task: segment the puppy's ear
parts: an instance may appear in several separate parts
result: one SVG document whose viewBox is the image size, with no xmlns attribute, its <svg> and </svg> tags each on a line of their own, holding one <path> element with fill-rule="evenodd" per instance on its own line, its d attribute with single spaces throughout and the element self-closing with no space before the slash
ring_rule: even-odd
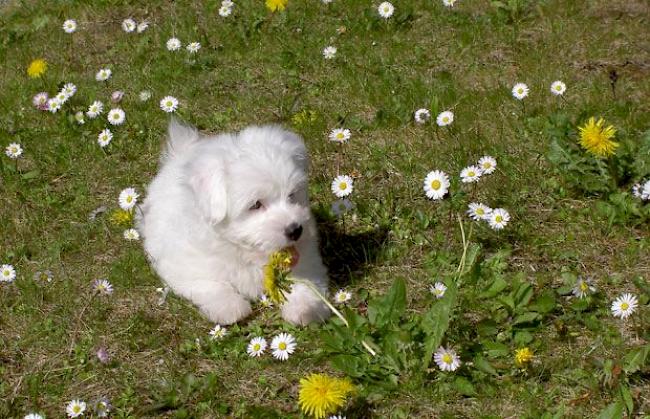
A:
<svg viewBox="0 0 650 419">
<path fill-rule="evenodd" d="M 194 194 L 196 202 L 202 214 L 213 224 L 218 224 L 226 217 L 227 211 L 227 198 L 226 175 L 225 167 L 222 158 L 211 156 L 209 157 L 202 157 L 191 163 L 188 182 Z"/>
<path fill-rule="evenodd" d="M 198 131 L 194 127 L 184 124 L 177 119 L 172 117 L 169 124 L 168 131 L 168 139 L 160 160 L 163 162 L 182 155 L 192 147 L 199 139 Z"/>
</svg>

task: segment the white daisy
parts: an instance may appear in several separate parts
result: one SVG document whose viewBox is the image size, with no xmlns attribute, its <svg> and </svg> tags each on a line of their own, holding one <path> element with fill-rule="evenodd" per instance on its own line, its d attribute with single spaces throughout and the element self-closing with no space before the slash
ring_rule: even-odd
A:
<svg viewBox="0 0 650 419">
<path fill-rule="evenodd" d="M 338 304 L 344 304 L 352 299 L 352 295 L 350 292 L 343 289 L 339 289 L 334 296 L 334 302 Z"/>
<path fill-rule="evenodd" d="M 440 369 L 444 371 L 454 371 L 459 368 L 461 364 L 460 360 L 455 351 L 451 349 L 447 349 L 441 346 L 434 355 L 434 360 Z"/>
<path fill-rule="evenodd" d="M 35 107 L 42 110 L 47 104 L 48 98 L 48 94 L 45 92 L 40 92 L 33 97 L 32 102 Z"/>
<path fill-rule="evenodd" d="M 94 407 L 95 413 L 97 417 L 108 417 L 112 407 L 109 400 L 105 397 L 102 397 L 94 403 Z"/>
<path fill-rule="evenodd" d="M 111 141 L 113 137 L 113 135 L 109 129 L 105 129 L 98 135 L 98 139 L 97 140 L 99 145 L 103 148 L 110 144 Z"/>
<path fill-rule="evenodd" d="M 65 94 L 67 99 L 71 97 L 76 93 L 77 89 L 76 85 L 72 83 L 66 83 L 61 90 L 61 92 Z"/>
<path fill-rule="evenodd" d="M 346 212 L 352 209 L 354 207 L 353 206 L 352 202 L 348 199 L 339 199 L 332 203 L 332 207 L 331 208 L 333 213 L 338 217 L 339 217 Z"/>
<path fill-rule="evenodd" d="M 195 53 L 199 51 L 201 47 L 201 44 L 198 42 L 190 42 L 186 47 L 187 51 L 191 53 Z"/>
<path fill-rule="evenodd" d="M 146 90 L 139 92 L 139 96 L 138 96 L 140 101 L 145 102 L 149 100 L 152 96 L 152 95 L 151 91 Z"/>
<path fill-rule="evenodd" d="M 5 264 L 1 266 L 0 267 L 0 282 L 12 282 L 16 277 L 16 272 L 13 266 L 9 264 Z"/>
<path fill-rule="evenodd" d="M 23 149 L 21 145 L 17 143 L 11 143 L 5 148 L 5 153 L 8 157 L 12 159 L 16 159 L 20 157 L 23 153 Z"/>
<path fill-rule="evenodd" d="M 473 203 L 468 204 L 469 209 L 468 209 L 467 213 L 473 220 L 478 221 L 483 220 L 487 220 L 492 210 L 491 208 L 481 203 Z"/>
<path fill-rule="evenodd" d="M 454 116 L 453 112 L 449 111 L 444 111 L 437 116 L 436 121 L 437 125 L 443 127 L 441 126 L 446 126 L 451 124 L 454 120 Z"/>
<path fill-rule="evenodd" d="M 575 285 L 572 291 L 573 295 L 581 299 L 586 297 L 589 293 L 593 293 L 597 290 L 592 284 L 592 278 L 584 278 L 578 277 Z"/>
<path fill-rule="evenodd" d="M 323 5 L 324 4 L 328 4 L 332 3 L 333 0 L 322 0 Z"/>
<path fill-rule="evenodd" d="M 430 286 L 430 291 L 435 297 L 439 299 L 443 297 L 447 288 L 444 284 L 440 282 L 436 282 L 435 284 Z"/>
<path fill-rule="evenodd" d="M 47 110 L 51 112 L 52 113 L 56 113 L 62 107 L 62 103 L 59 99 L 55 98 L 49 98 L 47 102 Z"/>
<path fill-rule="evenodd" d="M 334 59 L 337 52 L 337 48 L 333 46 L 328 46 L 324 48 L 322 53 L 324 58 L 327 59 Z"/>
<path fill-rule="evenodd" d="M 647 180 L 647 181 L 640 183 L 635 184 L 632 188 L 632 192 L 635 197 L 645 201 L 650 200 L 650 180 Z"/>
<path fill-rule="evenodd" d="M 74 117 L 76 122 L 80 125 L 83 125 L 85 122 L 84 113 L 83 111 L 79 111 L 77 112 L 76 112 Z"/>
<path fill-rule="evenodd" d="M 97 293 L 103 295 L 108 295 L 112 294 L 113 290 L 113 286 L 112 285 L 108 280 L 104 279 L 98 279 L 94 281 L 93 286 L 93 290 Z"/>
<path fill-rule="evenodd" d="M 160 102 L 160 107 L 164 112 L 171 113 L 175 111 L 178 107 L 179 102 L 178 101 L 175 97 L 169 96 L 165 96 Z"/>
<path fill-rule="evenodd" d="M 522 83 L 516 83 L 512 89 L 512 94 L 516 99 L 521 100 L 528 96 L 529 90 L 528 86 L 526 84 Z"/>
<path fill-rule="evenodd" d="M 137 25 L 137 33 L 141 33 L 145 31 L 148 28 L 149 24 L 147 20 L 143 21 Z"/>
<path fill-rule="evenodd" d="M 61 91 L 54 96 L 54 97 L 59 103 L 63 104 L 68 101 L 68 96 L 65 92 Z"/>
<path fill-rule="evenodd" d="M 234 6 L 234 2 L 231 0 L 223 0 L 221 4 L 221 6 L 226 7 L 232 7 Z"/>
<path fill-rule="evenodd" d="M 226 336 L 227 332 L 227 329 L 219 324 L 216 324 L 214 328 L 210 330 L 209 334 L 211 338 L 211 340 L 216 340 L 221 339 Z"/>
<path fill-rule="evenodd" d="M 272 355 L 277 359 L 282 361 L 286 361 L 290 355 L 294 352 L 296 347 L 296 343 L 295 338 L 291 335 L 287 333 L 280 333 L 279 335 L 275 336 L 272 340 L 270 347 L 272 351 Z"/>
<path fill-rule="evenodd" d="M 338 175 L 333 181 L 331 185 L 331 190 L 338 198 L 342 198 L 351 194 L 353 190 L 353 180 L 350 176 L 346 175 Z"/>
<path fill-rule="evenodd" d="M 437 170 L 428 173 L 424 181 L 424 190 L 427 197 L 434 200 L 438 200 L 443 198 L 447 194 L 450 184 L 448 176 L 444 172 Z"/>
<path fill-rule="evenodd" d="M 121 191 L 118 198 L 119 206 L 124 210 L 131 210 L 137 203 L 139 195 L 134 188 L 130 187 Z"/>
<path fill-rule="evenodd" d="M 386 19 L 390 18 L 393 15 L 395 7 L 389 2 L 384 2 L 379 5 L 378 10 L 379 13 L 381 17 Z"/>
<path fill-rule="evenodd" d="M 427 109 L 422 108 L 417 110 L 416 110 L 414 114 L 414 118 L 415 122 L 419 124 L 423 124 L 427 122 L 430 119 L 431 115 L 429 110 Z"/>
<path fill-rule="evenodd" d="M 107 68 L 102 68 L 104 69 L 101 69 L 97 72 L 95 77 L 97 81 L 105 81 L 109 79 L 111 77 L 112 73 L 111 69 Z"/>
<path fill-rule="evenodd" d="M 36 413 L 30 413 L 23 417 L 25 418 L 22 419 L 43 419 L 45 418 L 41 415 Z"/>
<path fill-rule="evenodd" d="M 66 411 L 69 418 L 75 418 L 81 416 L 85 412 L 86 408 L 86 402 L 79 400 L 71 400 L 66 407 Z"/>
<path fill-rule="evenodd" d="M 219 10 L 218 12 L 220 16 L 224 17 L 228 17 L 232 12 L 232 6 L 228 6 L 222 5 Z"/>
<path fill-rule="evenodd" d="M 551 84 L 551 93 L 557 96 L 563 95 L 563 94 L 566 90 L 566 84 L 561 81 L 556 81 Z"/>
<path fill-rule="evenodd" d="M 329 136 L 329 140 L 334 142 L 343 143 L 347 142 L 351 137 L 351 133 L 349 129 L 337 128 L 335 128 L 330 132 Z"/>
<path fill-rule="evenodd" d="M 111 101 L 115 103 L 119 103 L 122 99 L 124 95 L 124 92 L 119 90 L 112 92 L 111 97 Z"/>
<path fill-rule="evenodd" d="M 67 33 L 72 33 L 76 31 L 77 27 L 77 23 L 76 21 L 72 19 L 67 19 L 69 20 L 65 20 L 62 26 L 63 30 Z"/>
<path fill-rule="evenodd" d="M 86 116 L 87 116 L 91 119 L 93 119 L 100 115 L 103 111 L 103 103 L 100 101 L 94 101 L 89 107 L 87 111 L 86 112 Z"/>
<path fill-rule="evenodd" d="M 444 6 L 449 7 L 453 7 L 455 3 L 458 0 L 443 0 L 443 2 Z"/>
<path fill-rule="evenodd" d="M 631 190 L 634 197 L 641 199 L 642 197 L 642 187 L 641 183 L 637 183 L 633 185 Z"/>
<path fill-rule="evenodd" d="M 638 305 L 638 301 L 636 296 L 632 294 L 628 293 L 624 293 L 619 297 L 612 303 L 611 308 L 612 313 L 615 317 L 619 317 L 625 319 L 635 312 Z"/>
<path fill-rule="evenodd" d="M 166 46 L 169 51 L 175 51 L 181 48 L 181 43 L 179 39 L 174 37 L 172 38 L 171 38 L 166 42 Z"/>
<path fill-rule="evenodd" d="M 482 172 L 482 174 L 489 174 L 493 173 L 496 169 L 497 165 L 496 159 L 490 156 L 484 156 L 478 161 L 478 165 Z"/>
<path fill-rule="evenodd" d="M 491 211 L 487 219 L 488 222 L 491 228 L 495 230 L 499 230 L 504 228 L 508 223 L 510 219 L 510 215 L 505 209 L 501 208 L 496 208 Z"/>
<path fill-rule="evenodd" d="M 137 27 L 136 23 L 133 19 L 129 18 L 128 18 L 124 20 L 123 21 L 121 25 L 124 32 L 129 33 L 133 32 L 136 28 Z"/>
<path fill-rule="evenodd" d="M 121 125 L 125 120 L 125 113 L 122 109 L 118 108 L 114 108 L 109 111 L 107 116 L 108 120 L 108 122 L 112 125 Z"/>
<path fill-rule="evenodd" d="M 140 235 L 136 229 L 130 228 L 132 229 L 128 229 L 123 232 L 123 237 L 128 241 L 136 241 L 140 239 Z"/>
<path fill-rule="evenodd" d="M 462 183 L 473 183 L 478 181 L 482 175 L 482 170 L 477 166 L 472 165 L 462 169 L 460 175 Z"/>
<path fill-rule="evenodd" d="M 252 357 L 257 357 L 261 356 L 264 352 L 267 346 L 266 340 L 262 337 L 254 337 L 250 342 L 247 348 L 247 353 Z"/>
</svg>

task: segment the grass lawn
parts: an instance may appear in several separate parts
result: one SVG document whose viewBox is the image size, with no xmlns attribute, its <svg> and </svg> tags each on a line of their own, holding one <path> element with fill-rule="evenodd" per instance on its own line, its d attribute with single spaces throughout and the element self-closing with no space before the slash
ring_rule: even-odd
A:
<svg viewBox="0 0 650 419">
<path fill-rule="evenodd" d="M 352 379 L 357 389 L 338 413 L 349 418 L 614 418 L 650 416 L 650 285 L 650 204 L 632 195 L 632 184 L 650 178 L 650 4 L 643 0 L 459 0 L 450 9 L 440 0 L 394 1 L 395 12 L 388 20 L 378 16 L 378 0 L 289 0 L 284 11 L 270 12 L 262 0 L 236 0 L 229 17 L 219 16 L 220 1 L 57 1 L 4 1 L 0 6 L 0 147 L 19 142 L 24 151 L 18 160 L 0 155 L 0 263 L 15 267 L 16 280 L 0 283 L 0 418 L 21 418 L 34 411 L 48 418 L 64 418 L 68 402 L 77 398 L 89 404 L 84 416 L 95 417 L 94 402 L 105 396 L 111 403 L 111 417 L 238 418 L 299 418 L 298 381 L 315 371 Z M 229 328 L 223 340 L 210 339 L 211 324 L 189 303 L 170 293 L 164 300 L 158 288 L 163 286 L 149 265 L 140 242 L 124 240 L 125 225 L 116 222 L 117 198 L 122 189 L 133 186 L 143 198 L 154 174 L 170 114 L 161 111 L 159 101 L 169 95 L 179 99 L 178 117 L 206 132 L 237 131 L 250 124 L 279 123 L 303 136 L 312 156 L 310 188 L 312 208 L 319 221 L 323 255 L 332 277 L 331 293 L 346 288 L 353 296 L 344 309 L 350 328 L 335 320 L 299 329 L 283 322 L 276 308 L 257 307 L 249 319 Z M 591 157 L 577 145 L 577 128 L 592 116 L 616 127 L 617 155 L 604 159 Z M 272 337 L 283 330 L 296 336 L 298 349 L 287 361 L 248 357 L 245 347 L 253 336 Z M 332 211 L 331 181 L 340 173 L 354 177 L 353 208 L 339 217 Z M 470 201 L 508 210 L 511 220 L 499 232 L 465 215 Z M 69 81 L 78 89 L 57 113 L 35 109 L 31 98 L 42 90 L 53 96 Z M 450 192 L 443 201 L 427 199 L 422 182 L 433 169 L 450 175 Z M 497 170 L 472 184 L 461 183 L 459 172 L 487 154 L 497 159 Z M 462 364 L 456 371 L 441 371 L 431 357 L 440 345 L 455 350 Z M 627 320 L 614 317 L 609 307 L 623 293 L 635 294 L 639 305 Z M 97 100 L 104 103 L 104 113 L 79 125 L 74 116 Z M 332 128 L 349 128 L 352 138 L 343 145 L 327 140 Z M 42 77 L 29 78 L 26 67 L 39 57 L 49 65 Z M 591 278 L 592 289 L 581 299 L 571 292 L 579 278 Z M 125 18 L 150 22 L 142 33 L 121 30 Z M 117 106 L 127 113 L 123 125 L 109 125 L 105 115 Z M 450 109 L 455 115 L 451 126 L 437 127 L 435 116 Z M 92 283 L 103 277 L 113 286 L 111 295 L 96 293 Z M 525 99 L 515 100 L 510 90 L 519 81 L 531 88 Z M 431 121 L 417 125 L 413 113 L 422 107 L 431 111 Z M 96 139 L 106 127 L 113 132 L 112 142 L 102 149 Z M 563 96 L 551 95 L 550 85 L 558 79 L 567 84 Z M 532 359 L 516 364 L 515 353 L 525 347 L 534 353 Z M 440 280 L 448 292 L 439 300 L 428 289 Z M 66 18 L 78 22 L 74 34 L 61 29 Z M 183 46 L 172 53 L 165 43 L 176 36 Z M 113 71 L 108 81 L 94 79 L 102 67 Z M 371 357 L 359 342 L 368 340 L 379 354 Z M 337 47 L 334 59 L 323 58 L 324 47 Z M 110 102 L 112 91 L 125 92 L 119 104 Z M 194 40 L 202 45 L 195 54 L 184 47 Z M 103 364 L 95 354 L 104 349 L 111 358 Z M 149 101 L 139 98 L 141 91 L 151 92 Z"/>
</svg>

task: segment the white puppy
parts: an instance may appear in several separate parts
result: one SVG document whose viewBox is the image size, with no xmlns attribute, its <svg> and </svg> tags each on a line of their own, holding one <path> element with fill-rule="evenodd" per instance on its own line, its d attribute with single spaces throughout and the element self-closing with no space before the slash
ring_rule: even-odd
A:
<svg viewBox="0 0 650 419">
<path fill-rule="evenodd" d="M 325 296 L 327 291 L 328 279 L 318 248 L 316 225 L 310 211 L 307 190 L 308 155 L 302 140 L 296 135 L 277 126 L 250 127 L 238 133 L 204 137 L 194 129 L 172 120 L 169 127 L 169 140 L 162 156 L 159 172 L 149 187 L 137 227 L 143 236 L 144 246 L 156 271 L 174 292 L 192 301 L 212 321 L 224 325 L 239 321 L 251 313 L 251 300 L 257 300 L 263 293 L 263 268 L 272 252 L 293 246 L 298 254 L 298 262 L 292 271 L 294 276 L 312 281 Z M 305 285 L 298 284 L 293 287 L 282 307 L 282 318 L 292 323 L 301 325 L 326 319 L 330 314 L 326 305 Z"/>
</svg>

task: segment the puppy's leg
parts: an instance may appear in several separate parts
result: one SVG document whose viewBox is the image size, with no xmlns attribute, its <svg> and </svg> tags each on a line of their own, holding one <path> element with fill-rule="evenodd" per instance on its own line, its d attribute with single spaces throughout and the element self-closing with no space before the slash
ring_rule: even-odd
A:
<svg viewBox="0 0 650 419">
<path fill-rule="evenodd" d="M 199 308 L 211 321 L 222 325 L 226 325 L 234 323 L 248 316 L 252 311 L 250 303 L 233 289 L 229 284 L 204 280 L 192 281 L 192 288 L 188 290 L 184 289 L 177 290 L 177 292 L 195 303 Z"/>
<path fill-rule="evenodd" d="M 287 296 L 287 300 L 283 305 L 281 310 L 283 318 L 289 322 L 298 325 L 305 325 L 312 322 L 321 322 L 330 317 L 331 313 L 329 309 L 315 293 L 304 284 L 298 283 L 293 286 L 291 291 Z M 325 295 L 324 289 L 320 291 Z"/>
</svg>

